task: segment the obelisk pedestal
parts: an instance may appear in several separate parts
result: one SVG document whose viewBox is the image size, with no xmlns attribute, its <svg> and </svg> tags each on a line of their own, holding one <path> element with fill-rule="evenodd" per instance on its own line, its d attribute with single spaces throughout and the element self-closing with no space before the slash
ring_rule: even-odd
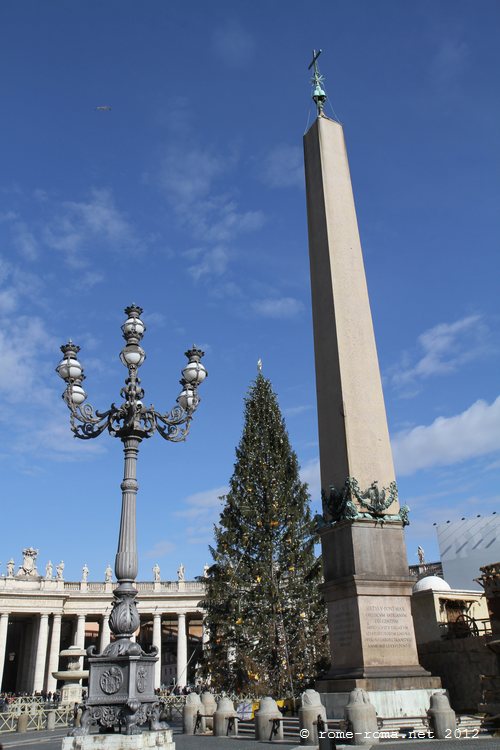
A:
<svg viewBox="0 0 500 750">
<path fill-rule="evenodd" d="M 330 717 L 341 718 L 351 690 L 363 687 L 381 717 L 400 716 L 425 716 L 430 703 L 430 696 L 441 687 L 440 679 L 432 676 L 419 665 L 410 602 L 413 580 L 409 578 L 401 523 L 388 521 L 382 526 L 377 520 L 338 521 L 333 527 L 325 526 L 321 533 L 325 575 L 323 594 L 327 602 L 332 664 L 328 676 L 316 682 L 316 688 L 322 695 Z"/>
<path fill-rule="evenodd" d="M 324 572 L 323 594 L 327 604 L 332 661 L 330 674 L 315 685 L 322 694 L 330 717 L 340 716 L 353 688 L 366 689 L 380 716 L 425 715 L 432 693 L 442 684 L 419 665 L 410 604 L 412 581 L 409 575 L 403 529 L 408 522 L 408 508 L 399 504 L 357 220 L 342 126 L 320 112 L 304 139 L 307 201 L 321 472 L 324 512 L 319 520 Z"/>
</svg>

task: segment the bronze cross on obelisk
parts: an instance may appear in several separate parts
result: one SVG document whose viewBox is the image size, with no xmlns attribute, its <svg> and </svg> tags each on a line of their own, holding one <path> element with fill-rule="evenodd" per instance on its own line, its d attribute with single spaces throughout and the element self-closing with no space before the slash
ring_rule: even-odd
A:
<svg viewBox="0 0 500 750">
<path fill-rule="evenodd" d="M 320 73 L 318 68 L 317 61 L 322 51 L 321 49 L 319 50 L 313 50 L 313 58 L 307 70 L 314 68 L 314 73 L 311 82 L 314 86 L 312 99 L 316 102 L 318 116 L 322 115 L 325 102 L 326 102 L 326 94 L 321 85 L 324 79 Z"/>
<path fill-rule="evenodd" d="M 308 70 L 310 70 L 314 65 L 314 74 L 316 78 L 319 77 L 319 71 L 317 66 L 317 62 L 316 62 L 322 52 L 321 48 L 320 50 L 316 51 L 317 50 L 313 50 L 313 58 L 309 66 L 308 65 Z"/>
</svg>

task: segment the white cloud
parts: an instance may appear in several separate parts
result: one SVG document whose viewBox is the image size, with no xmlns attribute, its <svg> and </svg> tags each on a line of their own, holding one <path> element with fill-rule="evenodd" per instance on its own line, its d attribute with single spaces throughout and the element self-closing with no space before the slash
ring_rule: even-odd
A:
<svg viewBox="0 0 500 750">
<path fill-rule="evenodd" d="M 302 414 L 309 411 L 313 408 L 311 405 L 297 405 L 299 406 L 284 408 L 284 414 L 288 417 L 294 417 Z"/>
<path fill-rule="evenodd" d="M 270 187 L 276 188 L 287 187 L 295 187 L 304 188 L 304 182 L 303 155 L 300 147 L 282 144 L 275 147 L 266 155 L 263 161 L 260 177 L 262 181 Z"/>
<path fill-rule="evenodd" d="M 37 259 L 39 255 L 39 245 L 33 233 L 28 228 L 24 222 L 17 222 L 13 225 L 14 239 L 14 244 L 22 256 L 26 259 L 32 261 Z"/>
<path fill-rule="evenodd" d="M 8 326 L 3 326 L 0 331 L 0 392 L 2 399 L 10 403 L 44 404 L 49 392 L 48 388 L 43 385 L 44 378 L 40 376 L 43 369 L 47 354 L 51 349 L 57 351 L 57 346 L 54 339 L 47 334 L 46 326 L 40 318 L 32 316 L 20 316 L 11 319 Z"/>
<path fill-rule="evenodd" d="M 393 452 L 397 472 L 402 475 L 409 475 L 420 469 L 456 464 L 461 461 L 486 455 L 500 450 L 500 395 L 491 405 L 480 399 L 463 412 L 451 417 L 439 417 L 429 426 L 421 425 L 395 435 L 392 441 Z"/>
<path fill-rule="evenodd" d="M 218 522 L 220 513 L 223 506 L 223 502 L 220 498 L 228 493 L 229 489 L 226 485 L 196 493 L 189 496 L 180 504 L 186 507 L 174 513 L 176 516 L 190 519 L 190 523 L 186 529 L 187 539 L 189 544 L 201 544 L 206 545 L 210 543 L 213 537 L 213 526 Z"/>
<path fill-rule="evenodd" d="M 223 281 L 215 285 L 210 288 L 210 292 L 211 296 L 217 299 L 240 298 L 244 295 L 239 285 L 232 281 Z"/>
<path fill-rule="evenodd" d="M 166 315 L 162 313 L 158 312 L 147 312 L 147 321 L 148 325 L 156 327 L 162 327 L 166 325 L 167 319 Z"/>
<path fill-rule="evenodd" d="M 103 189 L 92 189 L 88 201 L 66 201 L 62 203 L 56 215 L 44 229 L 44 243 L 49 247 L 62 252 L 68 265 L 73 268 L 80 269 L 88 265 L 88 254 L 97 246 L 109 250 L 117 250 L 121 252 L 132 249 L 136 251 L 141 249 L 141 245 L 133 227 L 116 207 L 111 192 Z"/>
<path fill-rule="evenodd" d="M 103 274 L 96 271 L 89 270 L 83 273 L 81 277 L 81 286 L 89 288 L 103 282 L 105 278 Z"/>
<path fill-rule="evenodd" d="M 26 299 L 43 305 L 41 281 L 35 277 L 8 263 L 2 263 L 0 271 L 3 287 L 0 291 L 0 310 L 3 315 L 3 325 L 0 331 L 0 399 L 2 403 L 0 422 L 9 425 L 9 447 L 21 463 L 29 461 L 29 471 L 37 471 L 36 461 L 50 461 L 84 460 L 87 456 L 103 452 L 103 447 L 86 441 L 76 441 L 71 434 L 66 407 L 62 406 L 61 397 L 64 386 L 53 372 L 57 361 L 58 343 L 48 327 L 46 320 L 36 315 L 23 315 L 15 312 L 24 308 Z"/>
<path fill-rule="evenodd" d="M 456 37 L 447 36 L 439 39 L 439 45 L 434 56 L 431 61 L 431 71 L 434 83 L 440 88 L 447 88 L 449 91 L 449 86 L 455 83 L 465 67 L 469 54 L 469 47 L 463 40 Z"/>
<path fill-rule="evenodd" d="M 229 65 L 237 68 L 245 66 L 249 64 L 254 56 L 255 48 L 254 38 L 237 21 L 231 20 L 213 33 L 212 40 L 212 48 L 216 55 Z"/>
<path fill-rule="evenodd" d="M 13 311 L 17 307 L 18 301 L 17 293 L 14 289 L 10 288 L 11 289 L 1 290 L 0 293 L 0 312 L 3 314 Z"/>
<path fill-rule="evenodd" d="M 196 518 L 203 516 L 206 522 L 206 512 L 213 516 L 215 522 L 222 507 L 222 502 L 220 498 L 228 493 L 229 489 L 227 486 L 221 486 L 216 488 L 196 493 L 186 497 L 182 504 L 187 507 L 183 510 L 177 511 L 175 515 L 182 517 Z"/>
<path fill-rule="evenodd" d="M 190 98 L 186 96 L 175 96 L 170 98 L 165 102 L 163 111 L 158 114 L 157 119 L 159 124 L 165 124 L 174 134 L 185 134 L 188 130 L 191 131 L 193 122 L 193 113 Z"/>
<path fill-rule="evenodd" d="M 260 211 L 238 211 L 237 206 L 234 201 L 230 201 L 221 205 L 218 210 L 219 215 L 215 221 L 209 226 L 204 227 L 203 224 L 199 228 L 203 233 L 206 240 L 216 242 L 227 242 L 237 235 L 258 230 L 264 225 L 264 214 Z"/>
<path fill-rule="evenodd" d="M 186 529 L 188 543 L 194 545 L 202 545 L 206 546 L 213 541 L 213 533 L 214 531 L 213 524 L 199 524 L 201 525 L 189 526 Z"/>
<path fill-rule="evenodd" d="M 0 309 L 4 313 L 10 313 L 19 308 L 22 303 L 38 304 L 42 303 L 42 282 L 40 276 L 27 272 L 22 268 L 9 263 L 0 259 L 0 302 Z M 4 328 L 7 325 L 4 319 Z"/>
<path fill-rule="evenodd" d="M 488 329 L 481 316 L 476 314 L 468 316 L 452 323 L 441 323 L 425 331 L 418 337 L 417 344 L 418 353 L 417 358 L 407 353 L 403 355 L 402 362 L 390 369 L 389 374 L 392 383 L 399 387 L 410 387 L 418 381 L 432 376 L 448 374 L 457 370 L 462 365 L 487 353 L 488 349 L 487 345 Z M 416 362 L 410 362 L 416 358 Z"/>
<path fill-rule="evenodd" d="M 187 206 L 204 197 L 209 193 L 215 178 L 226 171 L 229 162 L 205 150 L 193 148 L 187 151 L 171 148 L 165 157 L 162 179 L 162 183 L 172 200 L 177 211 L 189 218 L 189 211 Z"/>
<path fill-rule="evenodd" d="M 18 214 L 12 211 L 8 211 L 4 212 L 0 212 L 0 223 L 5 223 L 10 222 L 18 218 Z"/>
<path fill-rule="evenodd" d="M 301 301 L 290 297 L 282 297 L 280 298 L 270 298 L 255 300 L 252 305 L 254 312 L 261 316 L 280 319 L 292 318 L 299 314 L 303 310 L 304 306 Z"/>
<path fill-rule="evenodd" d="M 188 271 L 195 281 L 197 281 L 205 276 L 220 276 L 226 271 L 229 260 L 229 252 L 227 248 L 223 246 L 218 245 L 212 248 L 199 252 L 199 260 L 188 267 Z"/>
<path fill-rule="evenodd" d="M 217 180 L 236 166 L 237 159 L 234 153 L 228 152 L 221 156 L 205 149 L 182 147 L 178 146 L 169 150 L 164 160 L 160 181 L 179 221 L 195 244 L 184 253 L 192 262 L 187 269 L 191 276 L 197 281 L 204 278 L 221 276 L 226 273 L 231 258 L 234 254 L 234 242 L 237 237 L 260 229 L 265 224 L 265 216 L 261 210 L 241 210 L 233 196 L 225 190 L 217 190 Z"/>
<path fill-rule="evenodd" d="M 82 440 L 75 438 L 70 429 L 69 414 L 62 413 L 54 407 L 48 408 L 45 414 L 40 428 L 27 431 L 28 440 L 25 435 L 20 435 L 14 446 L 17 453 L 34 455 L 39 459 L 49 459 L 53 461 L 82 461 L 97 455 L 101 455 L 106 452 L 106 443 L 98 440 Z M 57 394 L 53 391 L 49 391 L 52 404 L 56 404 Z"/>
<path fill-rule="evenodd" d="M 310 460 L 303 465 L 300 471 L 300 479 L 308 484 L 310 496 L 313 503 L 319 501 L 321 497 L 321 488 L 320 467 L 319 458 L 315 458 Z"/>
</svg>

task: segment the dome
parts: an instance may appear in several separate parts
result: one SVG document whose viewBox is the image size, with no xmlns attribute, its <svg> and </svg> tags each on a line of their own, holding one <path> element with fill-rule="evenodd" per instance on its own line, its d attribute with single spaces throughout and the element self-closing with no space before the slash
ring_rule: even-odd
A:
<svg viewBox="0 0 500 750">
<path fill-rule="evenodd" d="M 413 593 L 415 593 L 426 590 L 441 591 L 450 591 L 451 589 L 450 585 L 446 581 L 440 577 L 431 575 L 422 578 L 414 585 L 413 589 Z"/>
</svg>

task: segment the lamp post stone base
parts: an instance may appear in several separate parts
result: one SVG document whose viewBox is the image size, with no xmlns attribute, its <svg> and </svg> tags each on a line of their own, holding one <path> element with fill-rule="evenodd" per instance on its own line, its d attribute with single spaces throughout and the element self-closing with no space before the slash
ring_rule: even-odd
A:
<svg viewBox="0 0 500 750">
<path fill-rule="evenodd" d="M 89 692 L 86 706 L 113 705 L 118 705 L 134 701 L 142 703 L 153 703 L 157 701 L 154 691 L 154 669 L 157 658 L 156 654 L 146 655 L 139 646 L 140 654 L 119 656 L 109 655 L 89 656 L 90 675 L 89 680 Z"/>
<path fill-rule="evenodd" d="M 97 734 L 75 737 L 64 737 L 62 744 L 62 750 L 145 750 L 149 748 L 161 748 L 164 750 L 175 750 L 175 744 L 173 740 L 172 730 L 167 729 L 156 731 L 148 731 L 135 735 L 111 734 L 107 735 Z"/>
<path fill-rule="evenodd" d="M 138 644 L 134 644 L 124 641 L 124 645 L 134 645 L 139 653 L 127 653 L 123 655 L 92 655 L 92 646 L 89 650 L 89 694 L 84 703 L 81 726 L 69 731 L 71 736 L 80 737 L 89 735 L 92 727 L 98 727 L 100 732 L 113 732 L 116 727 L 126 735 L 138 735 L 147 730 L 156 731 L 168 729 L 168 725 L 160 721 L 161 706 L 154 692 L 154 671 L 158 656 L 145 654 Z M 119 640 L 110 645 L 117 645 Z"/>
</svg>

